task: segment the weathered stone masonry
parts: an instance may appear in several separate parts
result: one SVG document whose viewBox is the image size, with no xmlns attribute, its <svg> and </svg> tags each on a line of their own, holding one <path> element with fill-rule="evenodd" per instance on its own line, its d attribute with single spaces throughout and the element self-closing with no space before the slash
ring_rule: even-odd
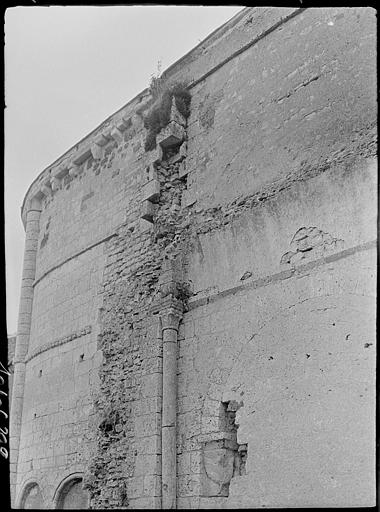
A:
<svg viewBox="0 0 380 512">
<path fill-rule="evenodd" d="M 167 123 L 156 136 L 156 147 L 145 152 L 147 115 L 161 102 L 153 91 L 144 91 L 48 168 L 33 183 L 24 201 L 23 216 L 27 229 L 26 282 L 16 349 L 11 428 L 12 486 L 14 504 L 62 507 L 71 503 L 92 508 L 222 508 L 282 506 L 367 506 L 374 500 L 374 321 L 376 222 L 376 125 L 374 60 L 374 15 L 371 9 L 336 9 L 246 8 L 161 75 L 161 91 L 182 83 L 192 98 L 186 119 L 173 98 Z M 38 212 L 27 214 L 38 203 Z"/>
</svg>

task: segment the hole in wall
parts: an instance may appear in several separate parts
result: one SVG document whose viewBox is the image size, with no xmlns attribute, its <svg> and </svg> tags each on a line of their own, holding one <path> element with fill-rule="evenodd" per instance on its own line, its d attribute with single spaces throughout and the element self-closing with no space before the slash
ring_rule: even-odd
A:
<svg viewBox="0 0 380 512">
<path fill-rule="evenodd" d="M 203 443 L 202 451 L 203 467 L 203 472 L 201 484 L 201 495 L 209 497 L 228 497 L 230 484 L 232 478 L 244 475 L 246 471 L 247 452 L 248 448 L 247 444 L 241 444 L 237 443 L 237 431 L 239 426 L 236 422 L 236 413 L 239 408 L 243 406 L 243 402 L 231 401 L 226 402 L 221 402 L 219 424 L 220 431 L 215 438 Z"/>
</svg>

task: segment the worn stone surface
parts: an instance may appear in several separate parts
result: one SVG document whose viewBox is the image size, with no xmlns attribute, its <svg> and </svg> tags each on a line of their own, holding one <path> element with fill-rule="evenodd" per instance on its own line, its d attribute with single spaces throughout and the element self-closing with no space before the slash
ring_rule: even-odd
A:
<svg viewBox="0 0 380 512">
<path fill-rule="evenodd" d="M 141 121 L 153 99 L 146 90 L 46 170 L 34 181 L 23 204 L 24 221 L 36 194 L 43 204 L 38 226 L 27 240 L 23 285 L 28 290 L 20 310 L 20 326 L 30 326 L 30 337 L 21 337 L 26 386 L 14 386 L 13 393 L 23 405 L 15 414 L 21 427 L 20 445 L 14 444 L 15 503 L 19 505 L 36 483 L 36 498 L 52 509 L 68 478 L 82 479 L 86 495 L 74 489 L 67 499 L 82 507 L 86 496 L 92 509 L 160 508 L 162 504 L 162 466 L 168 456 L 162 429 L 176 431 L 176 508 L 242 508 L 318 506 L 366 506 L 374 504 L 374 435 L 376 184 L 375 14 L 369 8 L 335 9 L 247 8 L 163 74 L 169 82 L 184 81 L 190 84 L 191 110 L 187 123 L 172 111 L 179 128 L 175 144 L 164 129 L 155 151 L 144 152 L 146 132 Z M 168 321 L 160 313 L 174 303 L 184 312 L 176 326 L 176 350 L 169 351 L 177 368 L 171 375 L 173 401 L 163 417 L 163 329 Z M 35 265 L 30 257 L 38 251 Z"/>
</svg>

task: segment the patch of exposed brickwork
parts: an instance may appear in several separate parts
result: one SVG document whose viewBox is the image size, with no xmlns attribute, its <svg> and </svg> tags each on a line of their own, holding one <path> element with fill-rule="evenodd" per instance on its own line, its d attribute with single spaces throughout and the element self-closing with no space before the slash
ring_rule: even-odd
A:
<svg viewBox="0 0 380 512">
<path fill-rule="evenodd" d="M 180 208 L 182 192 L 186 183 L 179 178 L 180 162 L 171 162 L 169 158 L 157 165 L 157 175 L 161 190 L 151 231 L 141 232 L 137 224 L 126 224 L 119 228 L 117 235 L 107 242 L 106 249 L 108 259 L 104 276 L 104 301 L 101 316 L 102 329 L 97 346 L 103 353 L 103 364 L 100 371 L 100 391 L 94 400 L 97 413 L 97 451 L 88 466 L 85 484 L 91 495 L 91 508 L 127 508 L 134 499 L 158 496 L 159 459 L 157 453 L 143 453 L 142 444 L 148 445 L 154 437 L 159 437 L 161 397 L 159 387 L 151 384 L 160 378 L 162 359 L 162 348 L 156 336 L 157 318 L 148 309 L 160 296 L 173 293 L 177 298 L 186 299 L 188 291 L 185 285 L 178 285 L 176 290 L 163 290 L 161 295 L 159 280 L 164 260 L 174 258 L 183 251 L 184 212 Z M 140 475 L 137 469 L 143 459 L 147 464 L 144 476 Z M 138 427 L 142 424 L 144 432 Z M 150 420 L 156 416 L 156 422 Z"/>
</svg>

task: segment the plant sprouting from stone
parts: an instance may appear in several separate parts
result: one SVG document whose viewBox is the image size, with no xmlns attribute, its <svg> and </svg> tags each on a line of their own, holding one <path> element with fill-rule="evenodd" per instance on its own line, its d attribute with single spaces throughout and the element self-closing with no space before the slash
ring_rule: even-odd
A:
<svg viewBox="0 0 380 512">
<path fill-rule="evenodd" d="M 179 112 L 187 119 L 190 113 L 190 108 L 191 96 L 185 84 L 181 82 L 179 83 L 173 84 L 162 89 L 153 106 L 144 119 L 144 125 L 148 132 L 145 144 L 145 151 L 152 151 L 156 146 L 156 135 L 169 123 L 173 96 L 175 98 L 176 106 Z"/>
</svg>

